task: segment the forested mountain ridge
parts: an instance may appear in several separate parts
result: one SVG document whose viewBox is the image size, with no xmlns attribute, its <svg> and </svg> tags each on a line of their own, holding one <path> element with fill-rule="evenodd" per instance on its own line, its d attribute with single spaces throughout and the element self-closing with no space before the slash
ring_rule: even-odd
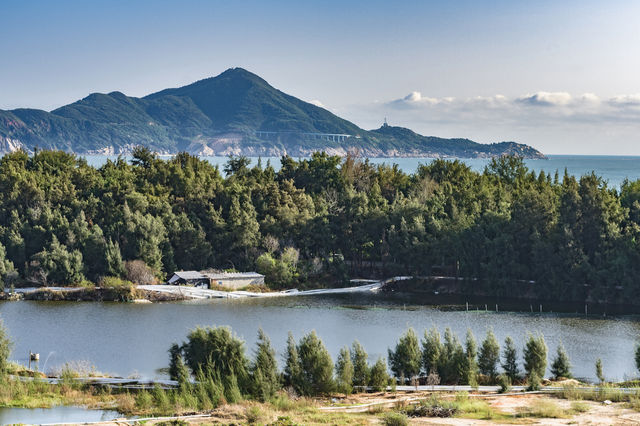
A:
<svg viewBox="0 0 640 426">
<path fill-rule="evenodd" d="M 183 87 L 163 90 L 141 98 L 130 97 L 118 92 L 92 94 L 81 100 L 49 112 L 33 109 L 0 110 L 0 152 L 8 152 L 21 148 L 30 152 L 37 148 L 61 150 L 78 153 L 129 153 L 137 146 L 145 146 L 156 152 L 173 154 L 185 151 L 193 154 L 220 155 L 278 156 L 282 155 L 309 156 L 312 152 L 323 151 L 343 155 L 352 150 L 369 157 L 423 156 L 428 157 L 487 157 L 514 153 L 527 158 L 544 158 L 543 154 L 531 147 L 513 142 L 481 144 L 465 139 L 448 139 L 421 136 L 407 129 L 387 126 L 373 131 L 366 131 L 326 110 L 277 90 L 260 77 L 240 68 L 232 68 L 215 77 L 204 79 Z"/>
<path fill-rule="evenodd" d="M 290 288 L 317 282 L 327 285 L 343 282 L 367 263 L 376 263 L 384 276 L 403 275 L 428 276 L 448 270 L 462 278 L 465 285 L 495 296 L 507 296 L 524 281 L 540 299 L 640 304 L 640 181 L 625 182 L 619 191 L 612 189 L 600 178 L 592 174 L 580 178 L 529 172 L 520 157 L 495 157 L 481 174 L 459 161 L 436 160 L 408 175 L 395 166 L 374 165 L 351 156 L 343 159 L 320 152 L 300 161 L 284 156 L 279 172 L 268 164 L 251 165 L 245 157 L 232 157 L 222 171 L 207 162 L 184 152 L 164 161 L 146 149 L 136 149 L 131 163 L 119 158 L 97 169 L 76 156 L 58 151 L 39 151 L 31 156 L 19 151 L 0 158 L 0 284 L 24 282 L 32 284 L 76 284 L 86 279 L 96 282 L 111 276 L 133 279 L 131 265 L 162 278 L 176 270 L 224 269 L 259 270 L 274 288 Z"/>
</svg>

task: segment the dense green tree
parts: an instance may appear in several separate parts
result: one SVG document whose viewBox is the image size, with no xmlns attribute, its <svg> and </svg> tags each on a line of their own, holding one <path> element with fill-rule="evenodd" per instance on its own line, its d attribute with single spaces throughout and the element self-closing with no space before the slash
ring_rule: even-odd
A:
<svg viewBox="0 0 640 426">
<path fill-rule="evenodd" d="M 379 358 L 374 364 L 371 368 L 370 373 L 370 382 L 369 384 L 374 391 L 384 391 L 389 384 L 391 380 L 387 371 L 387 366 L 384 358 Z"/>
<path fill-rule="evenodd" d="M 285 355 L 284 384 L 290 386 L 299 391 L 300 391 L 301 373 L 302 375 L 300 360 L 296 343 L 292 333 L 289 331 L 287 343 L 287 350 Z"/>
<path fill-rule="evenodd" d="M 440 358 L 443 351 L 442 345 L 440 341 L 440 335 L 436 327 L 434 325 L 429 331 L 425 330 L 424 336 L 422 342 L 422 370 L 427 375 L 435 371 L 436 373 L 440 362 Z"/>
<path fill-rule="evenodd" d="M 230 328 L 226 327 L 204 328 L 198 327 L 190 332 L 187 337 L 187 341 L 182 346 L 185 362 L 193 374 L 201 370 L 207 374 L 230 382 L 236 381 L 242 391 L 249 385 L 248 380 L 249 362 L 245 354 L 244 342 L 232 334 Z"/>
<path fill-rule="evenodd" d="M 254 397 L 260 401 L 267 401 L 271 399 L 280 388 L 280 381 L 277 368 L 277 362 L 275 356 L 275 351 L 272 347 L 269 339 L 261 328 L 259 328 L 257 346 L 253 362 L 250 369 L 251 375 L 251 384 L 250 388 Z"/>
<path fill-rule="evenodd" d="M 367 359 L 368 355 L 362 345 L 358 341 L 354 341 L 352 347 L 351 355 L 352 357 L 352 363 L 354 368 L 353 379 L 353 386 L 362 387 L 368 386 L 370 373 Z"/>
<path fill-rule="evenodd" d="M 519 378 L 520 374 L 518 365 L 517 360 L 517 349 L 512 338 L 508 336 L 505 340 L 503 352 L 502 356 L 503 358 L 501 365 L 503 369 L 505 374 L 511 381 L 511 382 L 515 382 Z"/>
<path fill-rule="evenodd" d="M 571 378 L 571 366 L 569 358 L 561 342 L 558 344 L 556 355 L 551 365 L 551 372 L 556 379 L 561 378 Z"/>
<path fill-rule="evenodd" d="M 417 335 L 413 329 L 409 328 L 400 338 L 394 350 L 389 349 L 389 365 L 395 377 L 405 379 L 411 379 L 419 375 L 422 355 L 420 349 Z"/>
<path fill-rule="evenodd" d="M 340 351 L 335 366 L 337 390 L 348 395 L 352 392 L 353 388 L 354 370 L 354 366 L 351 359 L 351 355 L 348 347 L 343 347 Z"/>
<path fill-rule="evenodd" d="M 500 347 L 496 337 L 491 329 L 489 329 L 480 349 L 478 360 L 479 371 L 483 374 L 495 378 L 497 375 L 497 369 L 500 359 Z"/>
<path fill-rule="evenodd" d="M 530 334 L 524 348 L 523 352 L 525 371 L 529 377 L 532 373 L 536 374 L 538 378 L 543 378 L 546 371 L 547 361 L 547 347 L 542 333 L 535 336 L 531 335 Z"/>
<path fill-rule="evenodd" d="M 305 395 L 324 395 L 329 393 L 334 389 L 333 370 L 333 362 L 329 353 L 324 345 L 313 330 L 312 332 L 302 337 L 298 345 L 298 354 L 300 362 L 301 377 L 300 386 L 301 392 Z"/>
</svg>

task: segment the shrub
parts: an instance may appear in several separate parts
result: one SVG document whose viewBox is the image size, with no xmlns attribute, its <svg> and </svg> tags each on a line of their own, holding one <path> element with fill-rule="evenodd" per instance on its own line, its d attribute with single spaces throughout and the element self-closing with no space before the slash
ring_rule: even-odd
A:
<svg viewBox="0 0 640 426">
<path fill-rule="evenodd" d="M 537 372 L 533 371 L 529 374 L 528 378 L 528 382 L 527 391 L 536 391 L 540 390 L 541 384 L 540 378 L 537 373 Z"/>
<path fill-rule="evenodd" d="M 245 410 L 245 415 L 248 424 L 255 424 L 259 422 L 262 416 L 262 411 L 261 413 L 260 407 L 254 405 L 247 407 Z"/>
<path fill-rule="evenodd" d="M 9 337 L 6 329 L 3 323 L 0 319 L 0 379 L 4 377 L 7 371 L 8 363 L 8 358 L 10 355 L 13 344 Z"/>
<path fill-rule="evenodd" d="M 497 376 L 497 382 L 500 387 L 498 393 L 506 393 L 510 392 L 511 388 L 511 381 L 509 377 L 505 374 L 500 374 L 502 375 Z"/>
<path fill-rule="evenodd" d="M 297 347 L 293 335 L 289 331 L 287 343 L 287 349 L 285 358 L 284 383 L 287 386 L 293 387 L 295 390 L 300 391 L 301 369 Z"/>
<path fill-rule="evenodd" d="M 395 412 L 387 412 L 383 417 L 382 421 L 385 426 L 403 426 L 408 425 L 408 421 L 407 416 L 401 413 Z"/>
<path fill-rule="evenodd" d="M 126 279 L 136 284 L 141 285 L 146 285 L 155 284 L 157 280 L 153 271 L 144 261 L 140 260 L 133 260 L 125 262 L 125 273 Z"/>
</svg>

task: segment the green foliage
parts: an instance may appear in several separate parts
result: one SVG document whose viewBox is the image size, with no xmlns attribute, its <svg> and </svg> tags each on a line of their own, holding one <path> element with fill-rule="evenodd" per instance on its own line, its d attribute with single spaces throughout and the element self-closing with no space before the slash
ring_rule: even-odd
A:
<svg viewBox="0 0 640 426">
<path fill-rule="evenodd" d="M 335 385 L 333 378 L 333 362 L 326 348 L 313 330 L 312 332 L 302 337 L 298 345 L 298 353 L 300 364 L 301 375 L 300 386 L 301 393 L 305 395 L 322 395 L 330 393 L 334 389 Z"/>
<path fill-rule="evenodd" d="M 389 349 L 389 365 L 395 377 L 400 378 L 410 379 L 418 375 L 420 371 L 422 356 L 420 349 L 417 335 L 413 329 L 409 328 L 399 340 L 394 350 Z"/>
<path fill-rule="evenodd" d="M 478 359 L 479 370 L 483 374 L 494 378 L 497 374 L 497 369 L 500 359 L 500 347 L 496 337 L 491 329 L 489 329 L 481 347 Z"/>
<path fill-rule="evenodd" d="M 225 396 L 229 397 L 226 393 L 230 388 L 235 386 L 242 392 L 246 390 L 249 364 L 245 354 L 244 342 L 233 335 L 228 327 L 203 328 L 199 327 L 188 333 L 188 340 L 181 346 L 185 362 L 193 374 L 201 370 L 206 374 L 226 380 L 225 387 Z M 236 397 L 235 389 L 231 389 L 230 395 Z"/>
<path fill-rule="evenodd" d="M 286 386 L 290 386 L 299 391 L 301 390 L 302 371 L 296 343 L 292 333 L 289 331 L 287 343 L 287 349 L 285 357 L 284 379 L 284 383 Z"/>
<path fill-rule="evenodd" d="M 640 370 L 640 344 L 638 344 L 636 345 L 635 354 L 635 364 L 637 369 Z"/>
<path fill-rule="evenodd" d="M 252 383 L 251 390 L 255 398 L 262 402 L 267 401 L 273 397 L 280 388 L 280 381 L 277 368 L 277 362 L 275 356 L 275 351 L 272 347 L 269 339 L 261 328 L 258 332 L 258 341 L 253 363 L 251 367 Z"/>
<path fill-rule="evenodd" d="M 497 383 L 500 387 L 498 392 L 501 393 L 506 393 L 510 392 L 511 388 L 511 382 L 512 384 L 510 377 L 505 374 L 502 374 L 497 376 Z"/>
<path fill-rule="evenodd" d="M 561 342 L 557 348 L 556 355 L 552 363 L 551 367 L 551 371 L 553 375 L 556 379 L 561 378 L 571 378 L 571 367 L 568 355 L 567 354 Z"/>
<path fill-rule="evenodd" d="M 527 376 L 531 376 L 534 372 L 538 379 L 543 378 L 546 370 L 547 362 L 547 347 L 542 334 L 538 334 L 537 336 L 529 335 L 523 351 L 523 355 L 525 363 L 525 369 Z"/>
<path fill-rule="evenodd" d="M 528 385 L 526 389 L 528 391 L 539 391 L 541 387 L 541 380 L 536 370 L 534 370 L 529 373 L 527 378 L 528 382 Z"/>
<path fill-rule="evenodd" d="M 370 373 L 369 384 L 374 391 L 384 391 L 391 381 L 391 379 L 387 371 L 387 366 L 384 358 L 378 358 L 378 359 L 371 368 Z"/>
<path fill-rule="evenodd" d="M 382 422 L 385 426 L 405 426 L 409 424 L 407 416 L 401 413 L 395 412 L 388 412 L 383 415 Z"/>
<path fill-rule="evenodd" d="M 426 374 L 430 374 L 433 371 L 437 371 L 438 367 L 440 364 L 440 357 L 443 350 L 440 340 L 440 335 L 436 327 L 434 325 L 429 331 L 425 331 L 422 343 L 422 369 Z"/>
<path fill-rule="evenodd" d="M 503 369 L 505 374 L 512 382 L 516 381 L 520 377 L 520 373 L 517 361 L 517 349 L 511 337 L 507 337 L 505 340 L 505 343 L 502 356 L 503 356 L 503 360 L 501 365 Z"/>
<path fill-rule="evenodd" d="M 370 373 L 367 359 L 369 358 L 363 346 L 358 341 L 354 341 L 352 347 L 351 355 L 352 359 L 352 364 L 354 369 L 353 376 L 353 386 L 364 387 L 368 386 Z"/>
<path fill-rule="evenodd" d="M 595 363 L 595 367 L 596 375 L 600 383 L 604 383 L 605 379 L 603 371 L 603 367 L 602 362 L 600 358 L 598 358 Z"/>
<path fill-rule="evenodd" d="M 340 351 L 335 365 L 336 381 L 337 390 L 347 395 L 351 393 L 353 389 L 354 371 L 354 366 L 351 359 L 351 355 L 348 347 L 343 347 Z"/>
<path fill-rule="evenodd" d="M 1 319 L 0 322 L 0 381 L 6 373 L 8 364 L 8 358 L 11 352 L 13 344 Z"/>
</svg>

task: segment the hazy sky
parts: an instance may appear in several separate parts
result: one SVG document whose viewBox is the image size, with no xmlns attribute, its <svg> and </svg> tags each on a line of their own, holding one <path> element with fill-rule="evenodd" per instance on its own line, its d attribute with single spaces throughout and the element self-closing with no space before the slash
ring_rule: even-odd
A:
<svg viewBox="0 0 640 426">
<path fill-rule="evenodd" d="M 365 128 L 378 127 L 386 115 L 390 124 L 409 127 L 422 134 L 449 137 L 467 137 L 482 142 L 513 140 L 530 144 L 546 153 L 613 154 L 640 155 L 640 1 L 374 1 L 170 1 L 154 0 L 92 1 L 56 1 L 0 0 L 0 108 L 32 107 L 49 110 L 96 92 L 120 91 L 137 97 L 168 87 L 176 87 L 239 66 L 256 73 L 281 90 L 309 101 L 314 101 Z"/>
</svg>

